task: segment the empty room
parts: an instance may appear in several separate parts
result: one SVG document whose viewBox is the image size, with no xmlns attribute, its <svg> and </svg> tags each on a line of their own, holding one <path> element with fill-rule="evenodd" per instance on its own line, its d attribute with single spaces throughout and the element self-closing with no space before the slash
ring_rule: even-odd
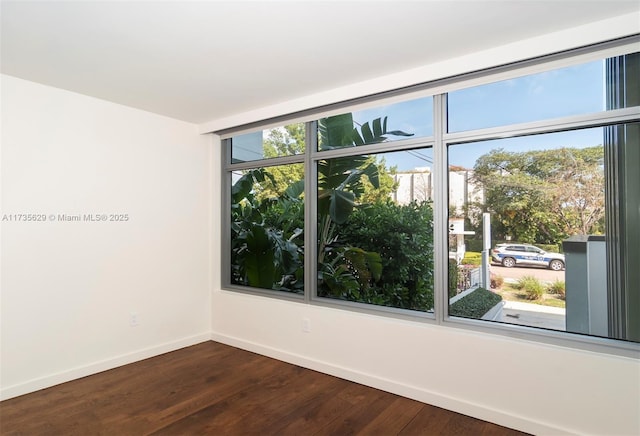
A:
<svg viewBox="0 0 640 436">
<path fill-rule="evenodd" d="M 0 434 L 269 434 L 486 435 L 549 434 L 639 435 L 640 431 L 640 3 L 635 0 L 286 1 L 1 1 L 0 6 L 1 187 L 0 210 Z"/>
</svg>

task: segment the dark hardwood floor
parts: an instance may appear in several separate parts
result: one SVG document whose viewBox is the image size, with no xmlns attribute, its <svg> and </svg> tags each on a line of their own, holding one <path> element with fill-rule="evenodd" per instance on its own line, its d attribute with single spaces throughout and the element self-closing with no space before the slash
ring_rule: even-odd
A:
<svg viewBox="0 0 640 436">
<path fill-rule="evenodd" d="M 205 434 L 222 435 L 336 435 L 359 434 L 392 435 L 519 435 L 523 433 L 361 385 L 214 342 L 207 342 L 6 401 L 0 403 L 0 435 L 201 435 Z"/>
</svg>

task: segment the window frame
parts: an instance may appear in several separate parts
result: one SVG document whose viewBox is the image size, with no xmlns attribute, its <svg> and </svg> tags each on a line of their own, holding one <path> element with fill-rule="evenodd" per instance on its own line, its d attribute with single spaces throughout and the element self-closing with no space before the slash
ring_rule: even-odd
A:
<svg viewBox="0 0 640 436">
<path fill-rule="evenodd" d="M 449 133 L 447 129 L 447 92 L 502 80 L 518 78 L 530 74 L 631 53 L 639 50 L 640 34 L 629 37 L 555 54 L 397 90 L 377 95 L 249 124 L 218 132 L 222 141 L 222 250 L 221 275 L 222 289 L 334 308 L 425 323 L 444 328 L 455 328 L 579 349 L 640 359 L 640 343 L 518 325 L 497 323 L 449 316 L 448 281 L 448 208 L 449 197 L 448 147 L 457 144 L 487 140 L 560 132 L 593 127 L 602 127 L 631 122 L 640 122 L 640 106 L 558 118 Z M 317 296 L 317 162 L 322 159 L 411 149 L 421 146 L 431 146 L 433 151 L 433 176 L 434 196 L 433 200 L 434 256 L 434 312 L 424 312 L 331 299 Z M 224 254 L 230 251 L 230 234 L 231 174 L 233 170 L 268 167 L 303 162 L 305 169 L 305 257 L 304 261 L 305 291 L 302 295 L 230 284 L 230 256 Z M 427 96 L 433 96 L 433 136 L 396 140 L 388 142 L 328 150 L 317 150 L 317 120 L 324 117 Z M 289 124 L 305 121 L 306 144 L 304 154 L 231 164 L 230 138 L 237 134 Z"/>
</svg>

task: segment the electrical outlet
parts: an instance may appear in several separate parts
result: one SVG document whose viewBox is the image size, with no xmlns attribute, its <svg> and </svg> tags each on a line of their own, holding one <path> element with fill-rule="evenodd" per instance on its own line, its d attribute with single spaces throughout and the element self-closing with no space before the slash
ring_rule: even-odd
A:
<svg viewBox="0 0 640 436">
<path fill-rule="evenodd" d="M 131 312 L 130 315 L 129 321 L 130 327 L 135 327 L 139 325 L 139 320 L 138 313 L 136 312 Z"/>
<path fill-rule="evenodd" d="M 311 324 L 310 319 L 306 318 L 303 318 L 302 321 L 302 331 L 306 333 L 310 333 L 311 331 Z"/>
</svg>

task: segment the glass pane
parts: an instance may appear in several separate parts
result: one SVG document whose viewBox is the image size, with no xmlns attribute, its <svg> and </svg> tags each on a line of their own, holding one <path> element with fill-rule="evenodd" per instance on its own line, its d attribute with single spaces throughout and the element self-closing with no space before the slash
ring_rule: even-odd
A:
<svg viewBox="0 0 640 436">
<path fill-rule="evenodd" d="M 231 196 L 231 283 L 259 288 L 298 293 L 303 293 L 304 197 L 303 164 L 294 164 L 234 172 Z"/>
<path fill-rule="evenodd" d="M 318 165 L 318 296 L 419 311 L 431 311 L 433 307 L 433 241 L 432 174 L 430 166 L 424 166 L 425 161 L 431 163 L 432 151 L 429 147 L 407 151 L 321 160 Z"/>
<path fill-rule="evenodd" d="M 459 178 L 465 182 L 455 186 L 449 198 L 450 232 L 450 315 L 598 336 L 608 337 L 608 307 L 610 294 L 618 291 L 607 287 L 606 245 L 619 238 L 605 236 L 605 170 L 605 146 L 617 147 L 604 141 L 608 127 L 581 130 L 455 145 L 449 147 L 449 179 Z"/>
<path fill-rule="evenodd" d="M 624 88 L 619 88 L 614 82 L 606 86 L 605 61 L 602 60 L 474 87 L 448 93 L 448 132 L 455 132 L 549 119 L 559 117 L 599 112 L 609 109 L 613 104 L 606 105 L 605 88 L 612 86 L 624 92 Z M 611 59 L 623 59 L 628 63 L 632 63 L 637 67 L 639 60 L 638 56 L 628 55 Z M 625 107 L 632 99 L 618 96 L 614 108 Z"/>
<path fill-rule="evenodd" d="M 232 163 L 242 162 L 295 155 L 304 154 L 305 150 L 305 123 L 297 123 L 289 125 L 231 137 L 231 149 Z"/>
<path fill-rule="evenodd" d="M 433 97 L 423 98 L 375 108 L 323 118 L 318 121 L 318 144 L 319 150 L 326 150 L 405 139 L 412 137 L 425 137 L 433 135 Z"/>
</svg>

